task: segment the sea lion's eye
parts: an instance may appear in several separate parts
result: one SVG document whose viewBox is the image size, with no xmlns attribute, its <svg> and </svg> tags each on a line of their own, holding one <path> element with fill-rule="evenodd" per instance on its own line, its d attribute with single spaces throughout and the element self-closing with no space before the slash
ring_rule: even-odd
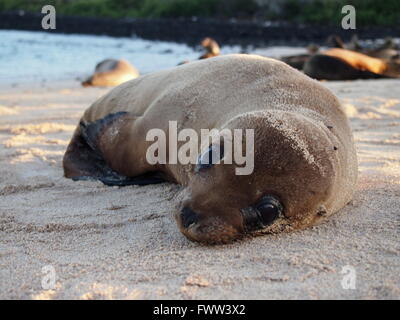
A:
<svg viewBox="0 0 400 320">
<path fill-rule="evenodd" d="M 198 172 L 202 170 L 210 168 L 215 164 L 219 162 L 224 156 L 224 150 L 223 145 L 210 145 L 206 150 L 206 151 L 201 154 L 198 159 L 195 171 Z"/>
<path fill-rule="evenodd" d="M 268 195 L 263 197 L 255 206 L 246 208 L 241 210 L 243 215 L 244 221 L 245 226 L 248 231 L 252 231 L 264 228 L 272 224 L 283 212 L 283 207 L 279 200 L 273 196 Z"/>
<path fill-rule="evenodd" d="M 283 211 L 283 208 L 281 204 L 275 197 L 269 196 L 264 196 L 261 200 L 256 206 L 256 208 L 260 215 L 260 217 L 264 226 L 267 226 L 271 224 L 276 220 Z"/>
</svg>

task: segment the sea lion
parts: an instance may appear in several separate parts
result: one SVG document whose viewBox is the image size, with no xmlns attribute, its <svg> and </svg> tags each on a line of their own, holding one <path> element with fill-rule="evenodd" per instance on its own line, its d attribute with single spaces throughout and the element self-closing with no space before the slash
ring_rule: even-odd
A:
<svg viewBox="0 0 400 320">
<path fill-rule="evenodd" d="M 342 39 L 342 38 L 336 35 L 331 35 L 327 38 L 326 42 L 329 47 L 338 48 L 346 49 L 347 47 L 347 46 Z"/>
<path fill-rule="evenodd" d="M 345 43 L 341 37 L 335 34 L 331 35 L 327 38 L 326 43 L 328 47 L 344 49 L 360 52 L 365 49 L 360 43 L 357 34 L 354 34 L 351 38 L 350 42 Z"/>
<path fill-rule="evenodd" d="M 305 63 L 309 60 L 312 55 L 308 54 L 299 54 L 301 55 L 285 56 L 280 58 L 281 61 L 284 62 L 294 68 L 298 70 L 302 70 L 304 66 Z"/>
<path fill-rule="evenodd" d="M 91 86 L 117 86 L 124 82 L 137 78 L 139 74 L 138 70 L 135 68 L 128 62 L 124 60 L 107 59 L 102 61 L 96 65 L 94 74 L 81 83 L 84 87 Z"/>
<path fill-rule="evenodd" d="M 304 64 L 315 54 L 319 51 L 319 46 L 312 44 L 307 47 L 307 49 L 308 53 L 304 54 L 288 56 L 281 57 L 280 60 L 286 63 L 292 67 L 298 70 L 303 70 Z"/>
<path fill-rule="evenodd" d="M 320 80 L 344 80 L 367 79 L 390 78 L 395 78 L 400 77 L 400 64 L 394 61 L 387 61 L 371 57 L 354 51 L 337 48 L 333 48 L 315 55 L 308 60 L 304 65 L 304 73 L 313 78 Z"/>
<path fill-rule="evenodd" d="M 369 56 L 385 60 L 386 61 L 399 61 L 400 59 L 400 52 L 399 52 L 393 39 L 391 38 L 386 38 L 383 44 L 375 48 L 367 49 L 362 50 L 361 52 Z"/>
<path fill-rule="evenodd" d="M 63 164 L 65 177 L 75 179 L 98 179 L 109 185 L 147 184 L 168 181 L 183 185 L 175 215 L 179 229 L 189 239 L 209 244 L 226 243 L 245 235 L 287 231 L 311 225 L 336 212 L 349 202 L 355 188 L 357 176 L 356 153 L 348 120 L 336 97 L 316 81 L 280 61 L 253 55 L 234 54 L 198 61 L 175 68 L 146 75 L 118 86 L 94 103 L 85 112 L 64 155 Z M 167 134 L 170 121 L 176 121 L 179 129 L 192 128 L 197 134 L 203 129 L 254 130 L 254 170 L 249 175 L 236 175 L 239 165 L 225 163 L 228 152 L 221 152 L 222 163 L 216 165 L 214 161 L 206 165 L 203 159 L 209 159 L 217 147 L 224 149 L 226 141 L 201 145 L 197 164 L 171 164 L 169 152 L 165 164 L 150 165 L 145 155 L 154 141 L 146 141 L 147 132 L 157 127 Z M 170 145 L 174 138 L 168 135 L 166 139 Z M 178 149 L 187 142 L 178 141 Z M 243 151 L 249 145 L 245 140 Z"/>
<path fill-rule="evenodd" d="M 393 39 L 389 37 L 385 39 L 384 43 L 379 46 L 370 48 L 364 47 L 359 43 L 358 36 L 354 35 L 349 43 L 345 44 L 343 40 L 339 36 L 331 35 L 327 41 L 328 45 L 334 48 L 338 48 L 345 49 L 358 52 L 366 55 L 371 57 L 381 59 L 387 61 L 395 61 L 400 59 L 400 55 L 395 43 Z"/>
<path fill-rule="evenodd" d="M 215 57 L 220 55 L 220 48 L 217 42 L 213 39 L 209 37 L 205 37 L 201 42 L 200 45 L 205 49 L 205 53 L 204 53 L 197 59 L 199 60 L 211 58 Z M 178 62 L 178 66 L 186 64 L 192 62 L 188 60 L 186 60 L 179 63 Z"/>
<path fill-rule="evenodd" d="M 374 45 L 370 47 L 362 46 L 359 41 L 357 36 L 355 35 L 352 39 L 349 45 L 347 45 L 345 49 L 356 51 L 362 53 L 371 57 L 382 59 L 386 61 L 394 61 L 399 59 L 399 52 L 397 49 L 396 44 L 393 39 L 389 37 L 385 38 L 384 42 L 380 45 L 374 47 Z"/>
<path fill-rule="evenodd" d="M 400 59 L 400 54 L 398 50 L 389 48 L 385 49 L 378 49 L 380 48 L 376 49 L 369 50 L 363 53 L 371 57 L 373 57 L 387 61 L 399 61 Z"/>
<path fill-rule="evenodd" d="M 217 42 L 213 39 L 209 37 L 207 37 L 202 40 L 201 45 L 206 51 L 204 54 L 199 57 L 199 59 L 205 59 L 215 57 L 220 55 L 220 48 Z"/>
</svg>

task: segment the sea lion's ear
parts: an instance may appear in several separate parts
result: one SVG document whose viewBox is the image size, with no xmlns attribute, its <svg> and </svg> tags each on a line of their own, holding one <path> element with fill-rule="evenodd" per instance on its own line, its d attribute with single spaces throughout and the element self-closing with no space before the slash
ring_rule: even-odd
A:
<svg viewBox="0 0 400 320">
<path fill-rule="evenodd" d="M 88 87 L 92 85 L 92 81 L 93 77 L 92 76 L 88 78 L 87 79 L 81 82 L 81 85 L 84 87 Z"/>
<path fill-rule="evenodd" d="M 141 186 L 166 182 L 165 178 L 163 176 L 160 172 L 149 172 L 142 175 L 137 176 L 133 177 L 127 177 L 113 172 L 98 178 L 99 181 L 108 186 L 121 186 L 137 185 Z"/>
</svg>

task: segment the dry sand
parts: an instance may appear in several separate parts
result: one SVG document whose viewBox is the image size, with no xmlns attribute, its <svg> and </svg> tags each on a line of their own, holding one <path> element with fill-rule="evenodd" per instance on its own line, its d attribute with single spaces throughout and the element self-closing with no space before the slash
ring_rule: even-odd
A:
<svg viewBox="0 0 400 320">
<path fill-rule="evenodd" d="M 358 150 L 360 175 L 358 188 L 353 202 L 321 225 L 294 233 L 259 237 L 221 246 L 207 247 L 190 242 L 179 233 L 171 214 L 180 187 L 170 184 L 140 187 L 110 188 L 96 182 L 73 182 L 64 178 L 61 165 L 62 156 L 76 124 L 84 109 L 108 89 L 83 89 L 74 84 L 30 87 L 2 88 L 0 92 L 0 298 L 13 299 L 150 299 L 194 299 L 198 298 L 253 299 L 285 298 L 294 299 L 400 299 L 399 221 L 400 197 L 400 80 L 365 81 L 323 83 L 340 97 L 351 119 Z M 54 267 L 57 279 L 55 289 L 42 290 L 42 268 L 49 265 Z M 354 266 L 356 273 L 356 289 L 343 289 L 341 270 L 346 265 Z"/>
</svg>

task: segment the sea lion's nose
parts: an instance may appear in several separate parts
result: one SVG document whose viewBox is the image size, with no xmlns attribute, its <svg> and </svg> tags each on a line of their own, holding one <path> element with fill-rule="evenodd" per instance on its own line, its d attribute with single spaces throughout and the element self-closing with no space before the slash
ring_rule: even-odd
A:
<svg viewBox="0 0 400 320">
<path fill-rule="evenodd" d="M 184 207 L 181 211 L 181 219 L 182 225 L 184 228 L 188 228 L 190 225 L 195 224 L 198 220 L 198 214 L 188 207 Z"/>
</svg>

